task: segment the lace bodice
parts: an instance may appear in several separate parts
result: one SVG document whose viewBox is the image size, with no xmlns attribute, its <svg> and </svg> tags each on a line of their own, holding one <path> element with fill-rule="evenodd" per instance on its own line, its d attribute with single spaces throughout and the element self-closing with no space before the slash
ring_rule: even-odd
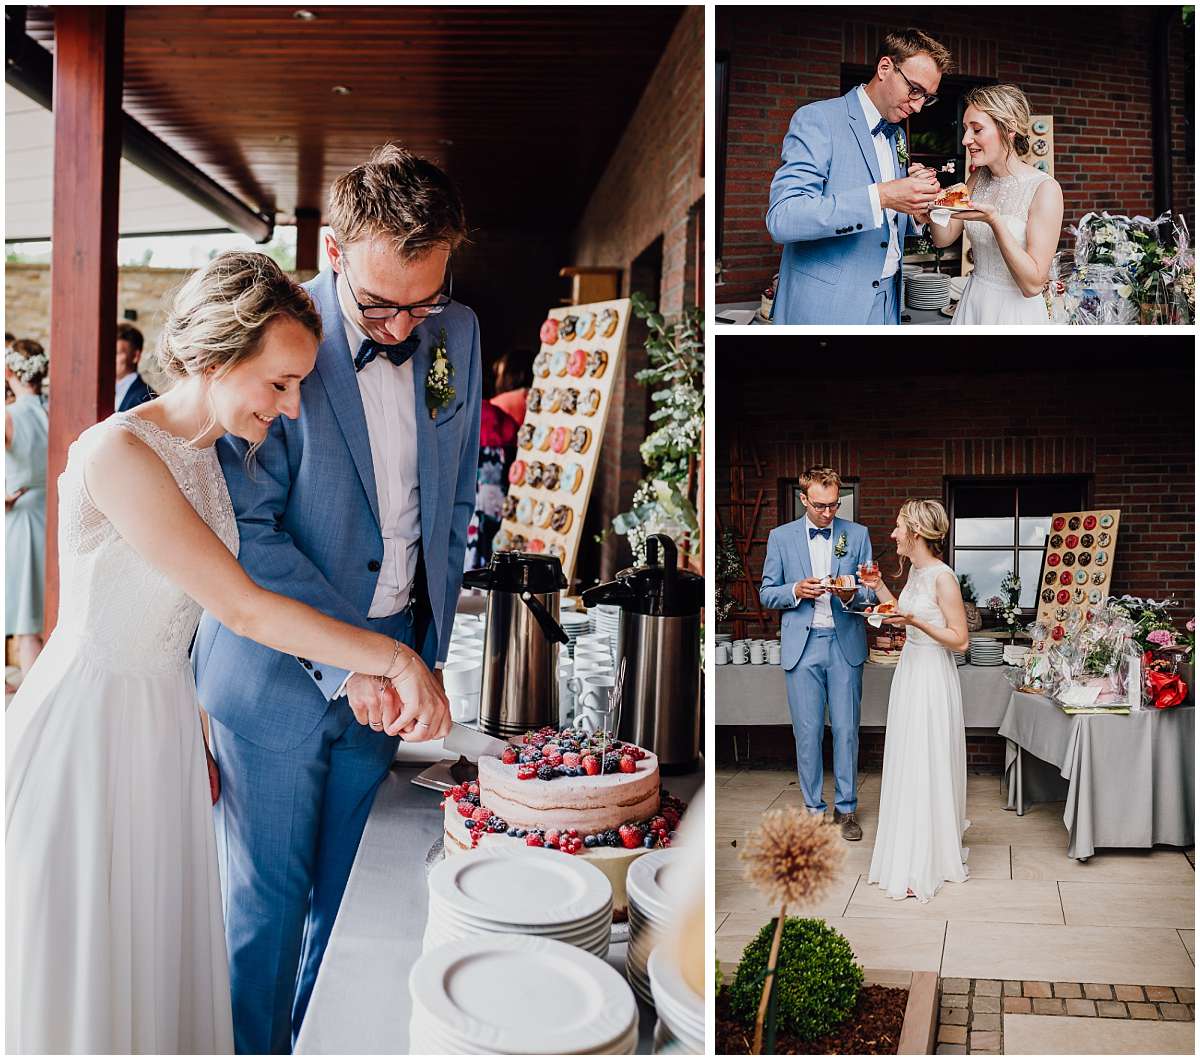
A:
<svg viewBox="0 0 1200 1060">
<path fill-rule="evenodd" d="M 898 608 L 901 612 L 911 615 L 934 627 L 942 628 L 946 626 L 945 618 L 936 600 L 936 580 L 942 572 L 954 572 L 948 565 L 939 562 L 920 569 L 912 568 L 907 582 L 899 597 Z M 910 625 L 907 629 L 906 644 L 941 646 L 925 633 Z"/>
<path fill-rule="evenodd" d="M 70 448 L 66 468 L 59 479 L 60 610 L 56 634 L 77 637 L 86 642 L 89 660 L 108 669 L 162 672 L 186 666 L 188 650 L 200 618 L 202 607 L 130 547 L 92 502 L 83 479 L 88 454 L 106 432 L 125 429 L 138 437 L 159 456 L 194 509 L 233 554 L 238 551 L 238 532 L 234 513 L 214 447 L 199 449 L 131 411 L 119 413 L 83 432 Z"/>
<path fill-rule="evenodd" d="M 1002 178 L 993 177 L 985 166 L 978 171 L 972 191 L 972 199 L 995 206 L 1002 220 L 1023 249 L 1027 244 L 1027 227 L 1029 212 L 1035 193 L 1044 181 L 1051 179 L 1047 173 L 1034 169 Z M 969 238 L 974 265 L 974 274 L 987 282 L 1009 286 L 1019 291 L 1004 260 L 991 227 L 986 222 L 967 220 L 964 224 Z"/>
</svg>

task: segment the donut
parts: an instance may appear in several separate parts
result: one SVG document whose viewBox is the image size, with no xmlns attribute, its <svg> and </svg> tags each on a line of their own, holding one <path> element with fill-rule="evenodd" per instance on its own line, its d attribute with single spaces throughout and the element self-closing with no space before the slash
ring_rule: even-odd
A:
<svg viewBox="0 0 1200 1060">
<path fill-rule="evenodd" d="M 1061 557 L 1055 553 L 1051 553 L 1046 560 L 1047 564 L 1052 567 L 1057 567 L 1061 561 Z"/>
<path fill-rule="evenodd" d="M 1063 516 L 1058 516 L 1053 519 L 1052 529 L 1057 532 L 1063 530 L 1066 524 L 1066 520 Z"/>
<path fill-rule="evenodd" d="M 1052 603 L 1055 599 L 1055 592 L 1048 588 L 1042 591 L 1041 596 L 1042 601 L 1047 604 Z"/>
<path fill-rule="evenodd" d="M 589 311 L 583 311 L 578 316 L 576 320 L 575 331 L 575 336 L 577 340 L 590 340 L 594 335 L 596 328 L 596 319 L 594 314 Z"/>
<path fill-rule="evenodd" d="M 533 446 L 542 451 L 548 450 L 550 445 L 551 428 L 546 425 L 540 425 L 534 429 L 532 442 Z"/>
<path fill-rule="evenodd" d="M 563 505 L 559 505 L 554 507 L 549 525 L 551 529 L 561 534 L 566 534 L 569 530 L 573 521 L 573 511 L 569 506 Z"/>
<path fill-rule="evenodd" d="M 588 354 L 588 372 L 593 378 L 598 378 L 603 376 L 607 368 L 609 358 L 607 352 L 602 349 L 597 349 Z"/>
<path fill-rule="evenodd" d="M 572 494 L 578 491 L 583 481 L 583 472 L 582 465 L 578 463 L 573 462 L 567 464 L 562 475 L 562 488 L 568 490 Z"/>
<path fill-rule="evenodd" d="M 567 427 L 563 426 L 559 426 L 553 429 L 550 445 L 554 452 L 560 454 L 565 453 L 571 443 L 572 437 L 571 433 Z"/>
<path fill-rule="evenodd" d="M 553 318 L 547 318 L 543 323 L 540 330 L 539 337 L 541 342 L 547 345 L 554 345 L 558 340 L 559 328 L 558 321 Z"/>
<path fill-rule="evenodd" d="M 1089 531 L 1095 529 L 1097 522 L 1096 516 L 1089 515 L 1085 517 L 1083 524 L 1083 528 Z"/>
<path fill-rule="evenodd" d="M 1054 549 L 1059 549 L 1063 547 L 1063 537 L 1059 534 L 1054 534 L 1050 539 L 1050 547 Z"/>
<path fill-rule="evenodd" d="M 1070 591 L 1064 588 L 1057 593 L 1057 600 L 1059 604 L 1064 605 L 1068 603 L 1071 597 Z"/>
<path fill-rule="evenodd" d="M 575 377 L 582 377 L 587 369 L 588 357 L 588 352 L 580 348 L 576 348 L 570 355 L 568 362 L 568 370 L 569 374 Z"/>
<path fill-rule="evenodd" d="M 1077 558 L 1073 552 L 1065 552 L 1062 556 L 1062 562 L 1064 566 L 1074 566 Z"/>
<path fill-rule="evenodd" d="M 550 374 L 550 353 L 546 350 L 541 350 L 536 356 L 533 363 L 533 371 L 536 377 L 547 378 Z"/>
<path fill-rule="evenodd" d="M 550 391 L 548 397 L 548 403 L 546 411 L 553 413 L 559 412 L 562 404 L 563 391 L 557 387 L 553 387 Z"/>
<path fill-rule="evenodd" d="M 562 389 L 561 396 L 561 410 L 564 414 L 571 415 L 575 415 L 578 407 L 579 393 L 579 389 L 572 387 L 567 387 Z"/>
<path fill-rule="evenodd" d="M 1057 581 L 1057 575 L 1052 571 L 1050 571 L 1045 574 L 1044 580 L 1044 584 L 1049 585 L 1054 585 Z"/>
<path fill-rule="evenodd" d="M 1080 537 L 1080 546 L 1085 549 L 1091 549 L 1094 543 L 1094 539 L 1093 535 L 1089 533 L 1086 533 Z"/>
<path fill-rule="evenodd" d="M 1068 534 L 1065 540 L 1066 547 L 1069 549 L 1075 549 L 1079 543 L 1079 538 L 1074 534 Z"/>
<path fill-rule="evenodd" d="M 517 504 L 516 519 L 519 522 L 527 525 L 531 523 L 533 512 L 533 501 L 528 497 L 522 497 Z"/>
<path fill-rule="evenodd" d="M 598 325 L 598 329 L 601 336 L 607 338 L 612 336 L 616 331 L 619 321 L 619 315 L 617 311 L 609 307 L 601 312 Z"/>
<path fill-rule="evenodd" d="M 569 341 L 575 338 L 577 317 L 573 315 L 569 315 L 560 320 L 558 331 L 558 336 L 561 341 Z"/>
<path fill-rule="evenodd" d="M 1064 570 L 1059 575 L 1059 583 L 1065 585 L 1070 585 L 1073 581 L 1073 576 L 1071 570 Z"/>
<path fill-rule="evenodd" d="M 525 481 L 527 470 L 527 466 L 524 461 L 518 459 L 513 461 L 509 469 L 508 476 L 508 480 L 511 485 L 520 485 Z"/>
<path fill-rule="evenodd" d="M 546 490 L 555 490 L 558 488 L 562 472 L 562 466 L 556 463 L 545 463 L 541 484 Z"/>
<path fill-rule="evenodd" d="M 510 550 L 517 551 L 524 551 L 526 547 L 527 539 L 525 535 L 519 533 L 511 534 L 510 543 Z"/>
<path fill-rule="evenodd" d="M 1077 530 L 1080 528 L 1082 521 L 1079 516 L 1072 516 L 1068 521 L 1068 530 Z"/>
<path fill-rule="evenodd" d="M 507 530 L 500 529 L 493 538 L 493 551 L 508 551 L 511 547 L 511 536 Z"/>
<path fill-rule="evenodd" d="M 566 375 L 569 357 L 569 353 L 564 349 L 554 350 L 550 364 L 552 374 L 560 377 Z"/>
<path fill-rule="evenodd" d="M 530 487 L 535 488 L 539 487 L 544 482 L 544 473 L 545 465 L 539 461 L 531 461 L 528 466 L 525 477 L 525 484 Z"/>
<path fill-rule="evenodd" d="M 515 515 L 517 504 L 517 498 L 511 494 L 504 497 L 501 509 L 501 519 L 512 519 Z"/>
<path fill-rule="evenodd" d="M 1065 634 L 1064 626 L 1057 625 L 1051 630 L 1051 636 L 1054 641 L 1061 641 Z"/>
<path fill-rule="evenodd" d="M 585 416 L 592 416 L 598 411 L 601 400 L 601 395 L 598 388 L 592 387 L 587 392 L 582 399 L 579 409 Z"/>
<path fill-rule="evenodd" d="M 542 528 L 549 528 L 551 524 L 554 513 L 554 507 L 546 502 L 540 501 L 535 504 L 532 517 L 535 524 Z"/>
<path fill-rule="evenodd" d="M 591 433 L 590 429 L 584 426 L 578 426 L 571 432 L 570 447 L 572 450 L 581 454 L 586 452 L 590 446 L 591 438 Z"/>
<path fill-rule="evenodd" d="M 545 542 L 539 538 L 534 538 L 528 542 L 527 551 L 534 553 L 542 553 L 546 548 Z"/>
<path fill-rule="evenodd" d="M 543 389 L 535 387 L 529 390 L 527 401 L 527 412 L 537 413 L 541 411 L 543 396 Z"/>
</svg>

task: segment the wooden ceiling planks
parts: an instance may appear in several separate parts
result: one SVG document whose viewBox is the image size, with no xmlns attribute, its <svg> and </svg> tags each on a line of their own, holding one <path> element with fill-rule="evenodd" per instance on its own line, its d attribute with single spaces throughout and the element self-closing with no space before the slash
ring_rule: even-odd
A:
<svg viewBox="0 0 1200 1060">
<path fill-rule="evenodd" d="M 329 183 L 384 140 L 395 139 L 442 164 L 460 184 L 473 226 L 520 225 L 549 231 L 573 226 L 616 146 L 680 16 L 681 7 L 611 7 L 447 8 L 384 6 L 314 6 L 311 22 L 293 17 L 298 6 L 127 6 L 124 109 L 229 189 L 288 223 L 298 208 L 323 208 Z M 53 49 L 53 19 L 49 8 L 29 8 L 28 34 Z M 335 84 L 350 88 L 350 95 L 334 94 Z"/>
</svg>

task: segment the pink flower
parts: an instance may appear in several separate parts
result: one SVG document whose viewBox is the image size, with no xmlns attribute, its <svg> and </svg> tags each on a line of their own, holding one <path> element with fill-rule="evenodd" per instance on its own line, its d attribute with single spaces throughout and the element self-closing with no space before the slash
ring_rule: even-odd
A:
<svg viewBox="0 0 1200 1060">
<path fill-rule="evenodd" d="M 1167 630 L 1153 630 L 1147 636 L 1147 640 L 1151 643 L 1156 644 L 1162 647 L 1171 647 L 1174 643 L 1174 639 L 1172 633 Z"/>
<path fill-rule="evenodd" d="M 1195 632 L 1196 625 L 1195 618 L 1190 618 L 1186 625 L 1186 629 L 1190 632 Z"/>
</svg>

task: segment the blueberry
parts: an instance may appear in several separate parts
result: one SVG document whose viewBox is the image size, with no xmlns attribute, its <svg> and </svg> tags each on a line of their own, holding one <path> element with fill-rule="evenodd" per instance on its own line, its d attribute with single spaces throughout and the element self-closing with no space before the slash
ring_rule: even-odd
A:
<svg viewBox="0 0 1200 1060">
<path fill-rule="evenodd" d="M 653 833 L 649 833 L 643 838 L 642 845 L 646 848 L 652 848 L 655 846 L 657 837 Z"/>
<path fill-rule="evenodd" d="M 473 830 L 477 826 L 478 822 L 471 818 L 467 818 L 464 822 L 464 826 L 469 830 Z"/>
<path fill-rule="evenodd" d="M 520 838 L 524 838 L 528 834 L 526 829 L 521 828 L 517 828 L 510 830 L 516 837 Z"/>
<path fill-rule="evenodd" d="M 518 829 L 514 828 L 507 829 L 507 835 L 511 837 L 518 837 Z"/>
</svg>

